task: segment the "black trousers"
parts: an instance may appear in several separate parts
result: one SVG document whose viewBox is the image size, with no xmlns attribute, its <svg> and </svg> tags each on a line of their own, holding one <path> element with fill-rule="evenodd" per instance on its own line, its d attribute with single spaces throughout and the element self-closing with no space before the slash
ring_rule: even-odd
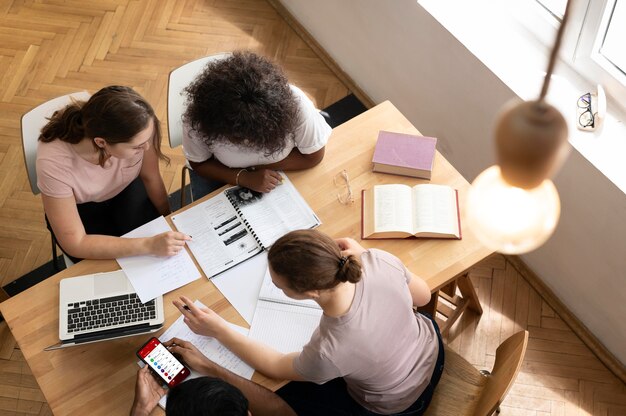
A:
<svg viewBox="0 0 626 416">
<path fill-rule="evenodd" d="M 343 378 L 338 378 L 320 385 L 310 382 L 291 382 L 275 392 L 290 405 L 299 416 L 379 416 L 379 414 L 364 408 L 349 395 L 346 384 Z M 429 314 L 423 314 L 432 321 L 438 338 L 439 351 L 435 366 L 429 384 L 417 400 L 408 408 L 401 412 L 393 414 L 395 416 L 418 416 L 423 414 L 429 405 L 437 385 L 443 372 L 445 357 L 443 341 L 437 323 Z"/>
<path fill-rule="evenodd" d="M 143 181 L 138 177 L 116 196 L 106 201 L 77 204 L 78 212 L 87 234 L 96 234 L 114 236 L 120 236 L 158 217 L 159 213 L 148 197 Z M 81 260 L 68 254 L 63 247 L 59 244 L 64 253 L 75 263 Z M 46 216 L 46 223 L 49 230 L 53 232 Z"/>
</svg>

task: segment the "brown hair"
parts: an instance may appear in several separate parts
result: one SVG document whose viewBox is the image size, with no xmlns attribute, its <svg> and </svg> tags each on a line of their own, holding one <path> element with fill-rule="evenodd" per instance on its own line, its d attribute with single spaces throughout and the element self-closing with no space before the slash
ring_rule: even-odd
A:
<svg viewBox="0 0 626 416">
<path fill-rule="evenodd" d="M 269 264 L 272 270 L 285 279 L 290 288 L 300 293 L 310 290 L 322 290 L 332 288 L 342 282 L 357 283 L 361 278 L 362 271 L 360 263 L 354 255 L 343 256 L 337 243 L 330 237 L 316 230 L 301 230 L 291 232 L 277 240 L 270 249 L 268 255 Z"/>
<path fill-rule="evenodd" d="M 98 137 L 102 138 L 109 144 L 125 143 L 148 126 L 149 120 L 152 119 L 154 124 L 154 133 L 152 139 L 152 143 L 159 158 L 169 163 L 169 158 L 162 154 L 160 147 L 161 143 L 161 133 L 159 121 L 149 103 L 130 87 L 118 86 L 110 86 L 101 89 L 90 97 L 88 101 L 74 101 L 63 109 L 55 112 L 49 119 L 48 123 L 42 128 L 39 140 L 43 142 L 50 142 L 57 139 L 75 145 L 85 138 L 92 139 Z M 99 151 L 99 164 L 103 166 L 107 156 L 104 151 L 93 143 L 94 147 Z"/>
</svg>

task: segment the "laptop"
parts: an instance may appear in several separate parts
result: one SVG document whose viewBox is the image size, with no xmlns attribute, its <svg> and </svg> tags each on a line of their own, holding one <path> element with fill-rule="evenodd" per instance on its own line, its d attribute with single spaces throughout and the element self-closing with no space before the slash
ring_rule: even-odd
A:
<svg viewBox="0 0 626 416">
<path fill-rule="evenodd" d="M 161 328 L 164 322 L 163 299 L 161 295 L 143 305 L 122 269 L 114 272 L 93 274 L 64 279 L 60 281 L 59 336 L 60 342 L 45 349 L 52 350 L 82 344 L 154 332 Z"/>
</svg>

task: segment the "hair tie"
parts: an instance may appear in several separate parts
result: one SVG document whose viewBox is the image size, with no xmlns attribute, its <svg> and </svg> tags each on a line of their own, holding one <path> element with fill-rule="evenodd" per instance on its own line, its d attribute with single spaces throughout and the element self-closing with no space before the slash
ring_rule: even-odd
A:
<svg viewBox="0 0 626 416">
<path fill-rule="evenodd" d="M 346 263 L 348 259 L 347 257 L 343 256 L 339 259 L 339 269 L 343 268 L 343 267 Z"/>
</svg>

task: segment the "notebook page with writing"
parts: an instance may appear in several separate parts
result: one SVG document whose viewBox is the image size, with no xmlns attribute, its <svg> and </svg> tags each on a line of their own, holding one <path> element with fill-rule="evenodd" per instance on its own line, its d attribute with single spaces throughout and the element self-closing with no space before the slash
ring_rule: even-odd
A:
<svg viewBox="0 0 626 416">
<path fill-rule="evenodd" d="M 319 309 L 291 305 L 280 303 L 259 300 L 257 306 L 249 334 L 249 338 L 259 341 L 283 353 L 287 353 L 299 351 L 307 344 L 318 325 L 323 312 Z"/>
<path fill-rule="evenodd" d="M 269 193 L 262 193 L 239 187 L 229 188 L 225 192 L 231 202 L 240 211 L 242 216 L 248 223 L 251 229 L 265 248 L 269 247 L 279 238 L 289 232 L 295 230 L 313 228 L 321 224 L 321 222 L 284 173 L 280 172 L 284 182 Z"/>
<path fill-rule="evenodd" d="M 165 342 L 175 337 L 190 342 L 197 347 L 202 354 L 219 365 L 246 379 L 250 380 L 255 370 L 245 363 L 215 338 L 194 334 L 183 321 L 184 317 L 181 315 L 159 338 L 161 342 Z M 232 328 L 245 335 L 248 335 L 248 329 L 229 323 Z M 202 375 L 192 370 L 186 381 L 194 378 L 201 377 Z M 167 395 L 164 395 L 159 402 L 160 406 L 165 409 Z M 205 307 L 200 301 L 195 301 L 194 304 L 199 307 Z"/>
<path fill-rule="evenodd" d="M 192 236 L 192 240 L 187 242 L 189 247 L 201 268 L 209 278 L 259 253 L 262 249 L 226 196 L 221 193 L 172 217 L 173 222 L 178 230 Z"/>
</svg>

